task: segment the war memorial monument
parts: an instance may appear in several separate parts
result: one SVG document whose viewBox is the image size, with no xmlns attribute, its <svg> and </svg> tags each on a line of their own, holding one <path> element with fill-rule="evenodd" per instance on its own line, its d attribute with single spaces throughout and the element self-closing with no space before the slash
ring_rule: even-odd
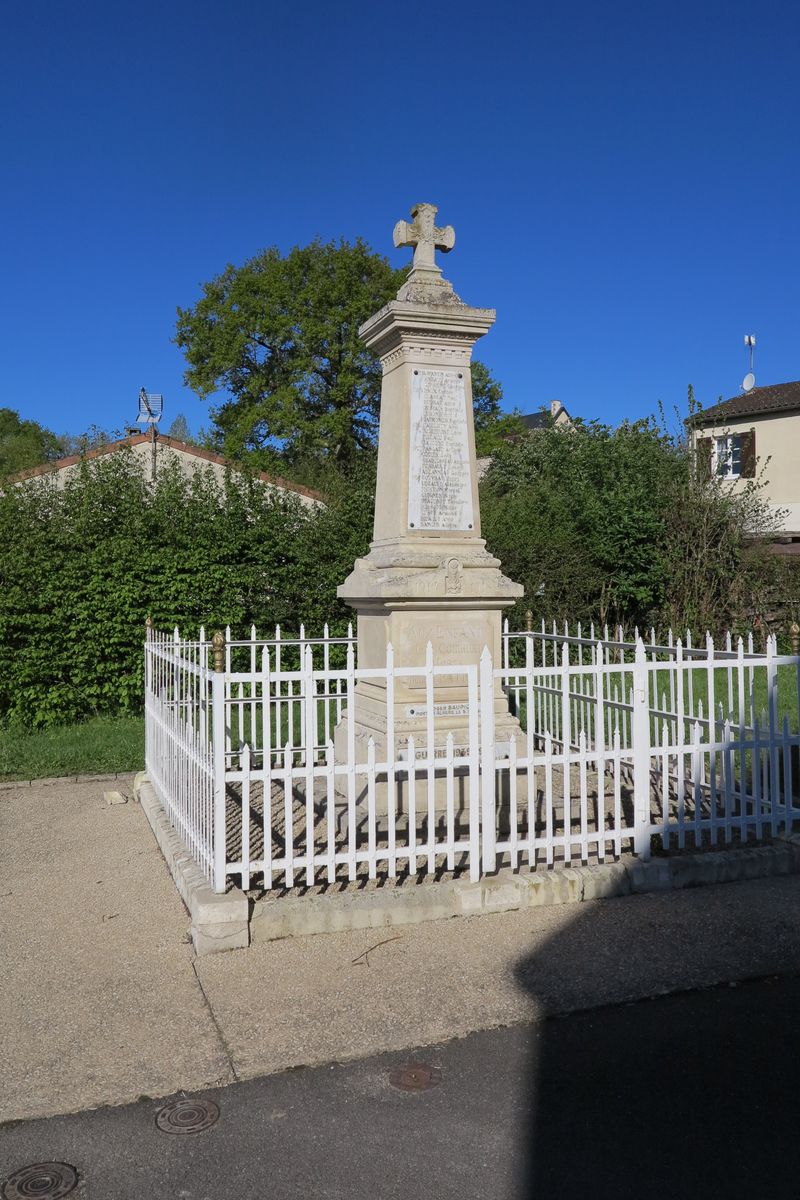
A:
<svg viewBox="0 0 800 1200">
<path fill-rule="evenodd" d="M 383 370 L 373 539 L 368 554 L 357 561 L 337 594 L 357 611 L 358 668 L 385 668 L 388 643 L 392 644 L 395 667 L 422 667 L 430 644 L 434 665 L 477 666 L 485 646 L 496 665 L 501 662 L 501 614 L 523 594 L 523 588 L 502 574 L 499 561 L 487 551 L 481 534 L 470 367 L 473 346 L 494 324 L 495 310 L 465 305 L 435 262 L 435 250 L 449 252 L 456 242 L 453 226 L 436 227 L 437 207 L 423 202 L 412 209 L 413 222 L 399 221 L 394 230 L 395 247 L 414 247 L 413 267 L 396 297 L 361 326 L 359 335 L 380 357 Z M 423 678 L 396 679 L 393 700 L 388 700 L 386 677 L 357 683 L 355 713 L 346 715 L 337 732 L 337 759 L 343 759 L 349 721 L 353 720 L 357 758 L 363 762 L 371 738 L 379 761 L 387 755 L 387 704 L 393 704 L 394 752 L 401 756 L 410 736 L 421 750 L 430 735 Z M 434 698 L 435 754 L 452 732 L 456 754 L 465 753 L 469 744 L 466 678 L 464 672 L 437 676 Z M 520 730 L 498 681 L 495 693 L 496 737 L 506 741 Z"/>
</svg>

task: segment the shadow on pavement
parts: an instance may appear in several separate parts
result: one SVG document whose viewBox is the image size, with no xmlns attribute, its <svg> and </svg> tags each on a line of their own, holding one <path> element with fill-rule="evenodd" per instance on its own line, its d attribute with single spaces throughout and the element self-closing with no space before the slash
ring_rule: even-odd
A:
<svg viewBox="0 0 800 1200">
<path fill-rule="evenodd" d="M 586 1194 L 594 1200 L 658 1197 L 797 1197 L 800 1193 L 800 1146 L 798 1085 L 800 1056 L 800 978 L 773 976 L 736 985 L 726 984 L 635 1002 L 612 1003 L 630 970 L 631 950 L 624 917 L 632 901 L 585 905 L 576 920 L 537 952 L 517 963 L 518 984 L 551 1014 L 530 1043 L 529 1097 L 521 1107 L 528 1122 L 518 1143 L 525 1148 L 520 1186 L 511 1193 L 520 1198 Z M 568 977 L 583 960 L 601 993 L 607 992 L 610 1005 L 558 1016 L 581 991 L 580 981 Z M 649 947 L 656 993 L 661 946 L 656 924 Z"/>
</svg>

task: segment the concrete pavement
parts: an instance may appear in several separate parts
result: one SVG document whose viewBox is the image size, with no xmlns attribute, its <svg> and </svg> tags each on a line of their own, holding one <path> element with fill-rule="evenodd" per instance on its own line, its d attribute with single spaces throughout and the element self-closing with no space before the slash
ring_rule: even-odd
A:
<svg viewBox="0 0 800 1200">
<path fill-rule="evenodd" d="M 0 917 L 3 933 L 3 1000 L 0 1010 L 0 1039 L 5 1049 L 0 1064 L 0 1119 L 47 1114 L 175 1090 L 195 1079 L 195 1086 L 231 1079 L 230 1067 L 192 968 L 193 953 L 184 940 L 188 922 L 138 805 L 106 805 L 102 796 L 108 782 L 41 786 L 0 792 Z M 123 778 L 112 785 L 125 793 L 131 789 Z"/>
<path fill-rule="evenodd" d="M 730 980 L 800 970 L 800 879 L 787 877 L 432 923 L 395 930 L 360 931 L 253 945 L 249 949 L 196 960 L 188 940 L 189 920 L 138 805 L 105 805 L 100 782 L 24 788 L 0 792 L 0 909 L 3 931 L 3 1003 L 0 1009 L 0 1035 L 6 1048 L 0 1082 L 0 1120 L 35 1117 L 215 1086 L 296 1066 L 342 1061 L 413 1047 L 561 1013 Z"/>
<path fill-rule="evenodd" d="M 796 1200 L 800 1155 L 796 1134 L 796 1063 L 800 1048 L 800 977 L 788 977 L 692 992 L 469 1035 L 465 1038 L 347 1064 L 280 1073 L 189 1097 L 189 1104 L 216 1102 L 219 1120 L 201 1132 L 176 1137 L 158 1130 L 155 1119 L 162 1103 L 155 1100 L 0 1128 L 0 1179 L 42 1160 L 70 1163 L 80 1177 L 74 1196 L 138 1200 L 254 1200 L 273 1195 L 289 1200 L 402 1198 L 409 1200 L 490 1198 L 500 1200 L 589 1195 L 595 1200 L 661 1200 L 665 1197 Z M 420 1091 L 397 1090 L 391 1079 L 410 1057 L 435 1071 L 436 1086 Z"/>
</svg>

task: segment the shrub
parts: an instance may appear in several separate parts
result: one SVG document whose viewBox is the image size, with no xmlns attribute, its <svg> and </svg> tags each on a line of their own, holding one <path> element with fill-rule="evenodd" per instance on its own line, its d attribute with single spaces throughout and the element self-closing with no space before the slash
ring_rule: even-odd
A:
<svg viewBox="0 0 800 1200">
<path fill-rule="evenodd" d="M 749 622 L 755 612 L 765 612 L 767 582 L 776 572 L 766 561 L 763 543 L 752 531 L 768 531 L 774 521 L 763 500 L 759 481 L 733 491 L 720 480 L 697 478 L 685 440 L 670 435 L 653 420 L 641 420 L 614 429 L 596 422 L 571 429 L 549 428 L 499 449 L 482 488 L 483 529 L 490 549 L 500 557 L 507 574 L 525 585 L 526 595 L 511 619 L 519 621 L 526 607 L 537 617 L 619 623 L 718 631 Z"/>
<path fill-rule="evenodd" d="M 154 487 L 132 454 L 125 452 L 83 464 L 61 489 L 48 477 L 0 493 L 0 719 L 30 727 L 58 724 L 100 714 L 141 712 L 144 621 L 149 614 L 160 629 L 177 625 L 189 636 L 229 624 L 237 631 L 270 629 L 277 621 L 290 633 L 303 621 L 316 630 L 326 621 L 341 632 L 351 612 L 336 599 L 336 587 L 368 544 L 372 497 L 357 485 L 340 489 L 327 510 L 308 510 L 291 494 L 271 492 L 244 475 L 229 475 L 221 487 L 208 472 L 185 478 L 177 465 L 162 471 Z"/>
</svg>

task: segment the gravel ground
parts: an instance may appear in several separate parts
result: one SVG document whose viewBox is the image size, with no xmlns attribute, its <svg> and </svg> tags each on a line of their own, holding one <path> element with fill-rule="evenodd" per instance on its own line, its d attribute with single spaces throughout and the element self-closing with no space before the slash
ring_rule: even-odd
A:
<svg viewBox="0 0 800 1200">
<path fill-rule="evenodd" d="M 420 1045 L 558 1013 L 754 976 L 800 970 L 800 877 L 787 877 L 431 923 L 390 931 L 358 931 L 256 944 L 248 949 L 196 959 L 188 939 L 188 917 L 138 804 L 105 805 L 106 781 L 11 789 L 0 793 L 0 856 L 4 1002 L 0 1007 L 0 1120 L 48 1115 L 210 1086 L 303 1065 L 342 1061 Z"/>
</svg>

